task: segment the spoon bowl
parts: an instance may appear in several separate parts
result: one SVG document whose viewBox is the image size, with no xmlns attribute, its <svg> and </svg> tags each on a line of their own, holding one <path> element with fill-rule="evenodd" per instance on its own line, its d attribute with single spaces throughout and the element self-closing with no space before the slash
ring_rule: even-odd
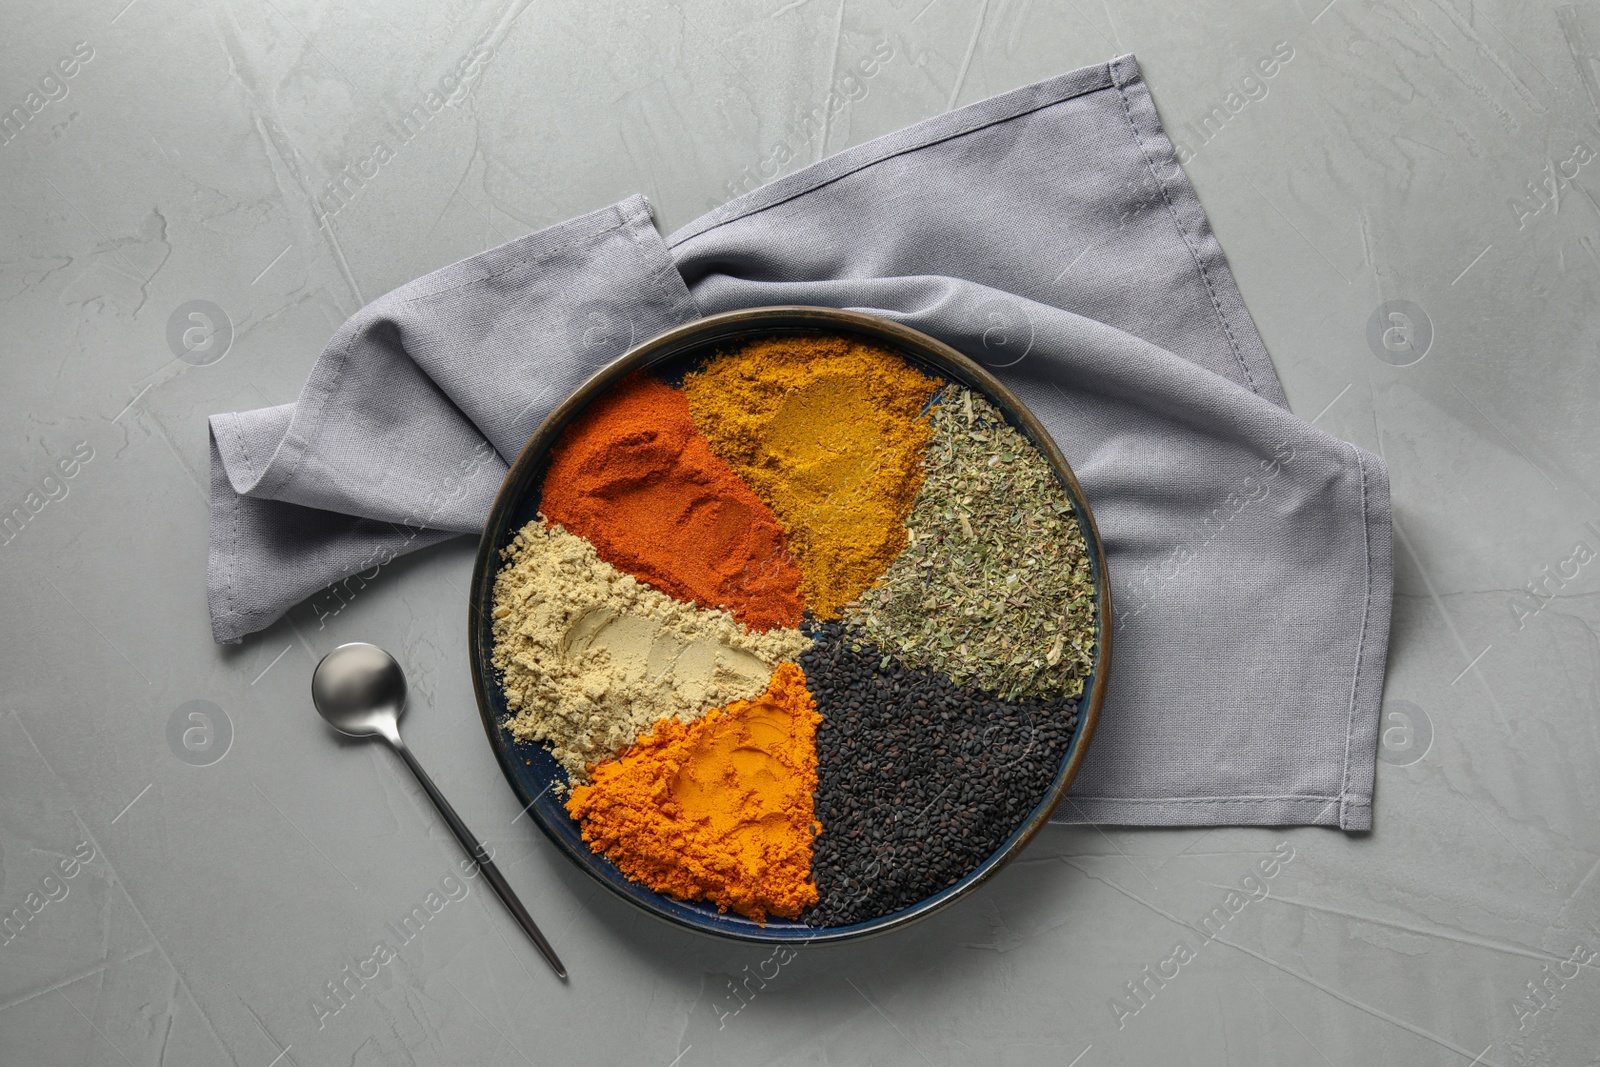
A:
<svg viewBox="0 0 1600 1067">
<path fill-rule="evenodd" d="M 338 646 L 322 659 L 315 670 L 312 681 L 312 699 L 319 713 L 335 729 L 347 735 L 361 737 L 377 735 L 398 740 L 398 720 L 405 707 L 407 686 L 402 668 L 392 656 L 377 646 L 362 641 Z"/>
</svg>

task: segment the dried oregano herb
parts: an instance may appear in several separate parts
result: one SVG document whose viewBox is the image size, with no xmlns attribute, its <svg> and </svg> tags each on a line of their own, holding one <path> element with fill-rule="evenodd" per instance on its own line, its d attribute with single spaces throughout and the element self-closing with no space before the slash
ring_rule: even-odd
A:
<svg viewBox="0 0 1600 1067">
<path fill-rule="evenodd" d="M 984 398 L 952 384 L 940 393 L 932 416 L 933 434 L 925 456 L 925 480 L 906 521 L 908 543 L 875 587 L 862 594 L 845 616 L 848 629 L 896 654 L 905 664 L 944 672 L 957 684 L 973 684 L 1009 700 L 1079 695 L 1092 664 L 1096 637 L 1095 599 L 1083 536 L 1070 501 L 1044 457 Z"/>
</svg>

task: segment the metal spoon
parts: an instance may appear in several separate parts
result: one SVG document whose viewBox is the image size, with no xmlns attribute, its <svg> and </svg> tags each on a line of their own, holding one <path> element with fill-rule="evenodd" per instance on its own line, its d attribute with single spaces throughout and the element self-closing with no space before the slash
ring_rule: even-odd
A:
<svg viewBox="0 0 1600 1067">
<path fill-rule="evenodd" d="M 562 980 L 568 974 L 554 951 L 489 856 L 487 848 L 477 840 L 431 780 L 399 735 L 398 720 L 404 709 L 407 689 L 404 673 L 395 659 L 382 649 L 366 642 L 341 644 L 321 659 L 312 676 L 312 698 L 318 711 L 329 724 L 341 732 L 354 737 L 379 736 L 403 758 L 456 837 L 477 864 L 496 893 Z"/>
</svg>

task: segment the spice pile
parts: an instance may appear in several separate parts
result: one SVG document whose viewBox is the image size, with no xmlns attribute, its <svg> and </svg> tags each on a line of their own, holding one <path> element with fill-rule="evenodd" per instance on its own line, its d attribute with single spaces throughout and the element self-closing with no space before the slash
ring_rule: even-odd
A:
<svg viewBox="0 0 1600 1067">
<path fill-rule="evenodd" d="M 683 383 L 694 419 L 715 452 L 729 463 L 771 507 L 783 525 L 802 574 L 801 589 L 807 606 L 818 619 L 835 618 L 840 608 L 874 583 L 907 543 L 904 520 L 922 480 L 920 460 L 931 431 L 921 413 L 940 382 L 927 377 L 885 351 L 840 336 L 766 339 L 715 361 Z"/>
<path fill-rule="evenodd" d="M 933 438 L 925 459 L 925 482 L 905 523 L 908 545 L 850 616 L 851 623 L 873 641 L 892 648 L 904 662 L 945 673 L 956 682 L 970 681 L 1012 699 L 1055 693 L 1078 695 L 1093 661 L 1094 590 L 1075 514 L 1047 462 L 989 401 L 961 388 L 955 402 L 942 403 L 932 414 Z"/>
<path fill-rule="evenodd" d="M 567 774 L 566 805 L 589 846 L 655 891 L 766 921 L 770 915 L 827 927 L 853 924 L 904 908 L 957 883 L 1003 845 L 1047 792 L 1078 725 L 1077 702 L 1095 658 L 1096 599 L 1077 515 L 1045 458 L 980 395 L 925 375 L 888 350 L 858 339 L 811 334 L 763 339 L 711 358 L 676 386 L 635 374 L 590 405 L 554 445 L 537 519 L 508 545 L 495 585 L 493 664 L 502 677 L 513 738 L 546 743 Z"/>
<path fill-rule="evenodd" d="M 664 720 L 620 758 L 595 767 L 592 784 L 575 787 L 567 807 L 584 825 L 586 838 L 597 851 L 609 852 L 624 872 L 660 891 L 689 899 L 710 899 L 760 920 L 769 912 L 792 918 L 819 900 L 809 876 L 816 777 L 815 730 L 819 718 L 799 666 L 787 662 L 778 668 L 768 689 L 752 701 L 738 700 L 686 726 L 676 719 Z"/>
<path fill-rule="evenodd" d="M 817 736 L 817 816 L 826 829 L 814 847 L 813 873 L 821 900 L 811 919 L 821 925 L 847 925 L 906 907 L 954 883 L 994 852 L 1046 792 L 1079 718 L 1071 698 L 1012 703 L 934 672 L 910 667 L 872 645 L 853 642 L 836 621 L 817 629 L 816 642 L 799 659 L 822 719 Z"/>
<path fill-rule="evenodd" d="M 796 625 L 801 621 L 800 574 L 785 548 L 785 534 L 767 506 L 717 457 L 696 430 L 685 394 L 651 379 L 635 376 L 595 401 L 565 433 L 553 452 L 541 504 L 545 517 L 593 543 L 603 558 L 666 594 L 706 607 L 726 607 L 738 620 L 758 629 Z"/>
</svg>

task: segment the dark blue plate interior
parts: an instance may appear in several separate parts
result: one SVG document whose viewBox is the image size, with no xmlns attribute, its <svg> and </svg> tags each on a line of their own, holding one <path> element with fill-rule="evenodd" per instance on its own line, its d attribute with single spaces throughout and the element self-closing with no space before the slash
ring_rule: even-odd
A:
<svg viewBox="0 0 1600 1067">
<path fill-rule="evenodd" d="M 898 324 L 861 313 L 806 307 L 778 307 L 740 311 L 709 317 L 658 335 L 599 371 L 548 417 L 512 466 L 494 505 L 479 546 L 470 597 L 469 638 L 474 683 L 484 727 L 505 775 L 530 816 L 559 848 L 606 888 L 660 918 L 700 932 L 758 942 L 832 941 L 874 935 L 921 918 L 963 896 L 998 871 L 1048 819 L 1085 755 L 1103 700 L 1110 658 L 1110 606 L 1100 539 L 1078 484 L 1052 440 L 1028 410 L 982 368 L 941 343 Z M 499 680 L 490 663 L 493 641 L 490 612 L 501 551 L 523 525 L 538 518 L 540 494 L 552 444 L 589 402 L 627 374 L 642 369 L 670 381 L 719 351 L 758 337 L 809 333 L 853 334 L 889 347 L 928 373 L 958 382 L 989 398 L 1052 463 L 1075 507 L 1084 532 L 1096 592 L 1099 627 L 1094 665 L 1079 703 L 1080 723 L 1063 756 L 1051 787 L 995 853 L 960 881 L 905 909 L 846 927 L 817 927 L 776 918 L 762 925 L 732 912 L 719 913 L 714 905 L 673 900 L 627 878 L 608 858 L 591 852 L 552 786 L 567 776 L 543 744 L 518 744 L 500 724 L 509 715 Z"/>
</svg>

